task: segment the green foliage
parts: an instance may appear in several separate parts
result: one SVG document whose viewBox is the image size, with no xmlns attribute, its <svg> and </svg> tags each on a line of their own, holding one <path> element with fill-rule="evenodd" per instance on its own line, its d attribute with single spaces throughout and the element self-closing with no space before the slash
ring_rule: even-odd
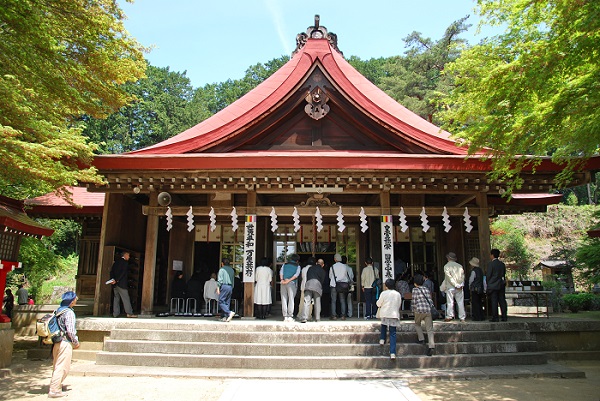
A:
<svg viewBox="0 0 600 401">
<path fill-rule="evenodd" d="M 564 303 L 563 300 L 563 284 L 556 275 L 553 277 L 549 277 L 541 283 L 544 289 L 544 290 L 553 292 L 550 295 L 550 303 L 552 306 L 553 310 L 558 312 L 562 311 Z"/>
<path fill-rule="evenodd" d="M 378 86 L 393 98 L 410 110 L 427 120 L 436 124 L 442 123 L 436 116 L 440 110 L 440 97 L 449 93 L 452 81 L 450 76 L 442 74 L 447 64 L 457 59 L 467 41 L 458 37 L 471 26 L 465 23 L 467 16 L 449 25 L 441 39 L 435 42 L 429 38 L 425 38 L 418 32 L 413 32 L 403 40 L 408 49 L 405 53 L 405 57 L 391 57 L 383 67 L 387 73 L 379 78 Z"/>
<path fill-rule="evenodd" d="M 23 264 L 23 269 L 16 269 L 13 273 L 20 276 L 19 282 L 23 282 L 23 277 L 29 285 L 28 291 L 37 301 L 43 294 L 42 289 L 49 280 L 53 280 L 68 271 L 72 282 L 75 277 L 77 269 L 77 259 L 75 255 L 81 229 L 78 223 L 66 220 L 40 220 L 41 223 L 54 229 L 55 233 L 50 237 L 44 237 L 40 240 L 28 237 L 23 237 L 19 253 L 19 259 Z M 70 272 L 74 266 L 75 270 Z"/>
<path fill-rule="evenodd" d="M 145 65 L 141 46 L 129 36 L 122 24 L 123 15 L 115 0 L 56 0 L 52 1 L 30 0 L 0 0 L 0 109 L 0 193 L 20 199 L 33 194 L 46 193 L 66 185 L 73 185 L 80 181 L 101 182 L 94 169 L 83 167 L 90 164 L 94 148 L 82 134 L 76 119 L 85 114 L 97 117 L 105 116 L 128 102 L 130 98 L 121 87 L 123 83 L 136 80 L 144 74 Z"/>
<path fill-rule="evenodd" d="M 571 312 L 576 313 L 582 310 L 590 310 L 594 302 L 595 298 L 598 298 L 594 294 L 588 293 L 581 293 L 577 294 L 567 294 L 562 297 L 562 299 L 565 305 Z"/>
<path fill-rule="evenodd" d="M 86 126 L 84 133 L 92 141 L 98 144 L 100 153 L 120 153 L 145 147 L 167 139 L 191 127 L 210 115 L 210 113 L 197 110 L 198 104 L 192 102 L 194 91 L 189 79 L 182 73 L 169 71 L 169 67 L 159 68 L 148 65 L 146 72 L 147 77 L 136 82 L 122 85 L 128 95 L 137 99 L 133 104 L 122 107 L 116 112 L 104 119 L 97 119 L 86 116 L 83 120 Z"/>
<path fill-rule="evenodd" d="M 489 38 L 466 50 L 447 68 L 456 78 L 456 87 L 447 100 L 448 108 L 444 115 L 447 128 L 468 145 L 470 154 L 486 148 L 492 158 L 494 170 L 491 179 L 503 179 L 511 190 L 522 185 L 519 172 L 527 166 L 534 168 L 540 163 L 540 157 L 550 155 L 556 163 L 565 164 L 563 171 L 558 175 L 559 183 L 564 184 L 570 180 L 573 170 L 580 166 L 581 160 L 597 154 L 600 140 L 600 66 L 598 50 L 600 46 L 600 2 L 591 0 L 542 0 L 533 2 L 528 0 L 478 0 L 480 15 L 491 25 L 503 25 L 507 27 L 504 34 Z M 532 155 L 536 157 L 532 158 L 519 155 Z"/>
<path fill-rule="evenodd" d="M 525 242 L 525 231 L 511 224 L 506 220 L 496 220 L 491 226 L 491 244 L 493 248 L 501 249 L 503 257 L 508 269 L 512 272 L 512 278 L 524 279 L 530 273 L 535 261 Z"/>
</svg>

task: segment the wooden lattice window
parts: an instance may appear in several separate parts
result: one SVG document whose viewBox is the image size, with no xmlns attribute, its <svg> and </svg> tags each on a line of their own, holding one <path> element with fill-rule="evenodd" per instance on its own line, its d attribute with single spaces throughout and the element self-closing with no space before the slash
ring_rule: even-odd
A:
<svg viewBox="0 0 600 401">
<path fill-rule="evenodd" d="M 16 261 L 18 254 L 19 236 L 17 235 L 6 233 L 0 233 L 0 260 L 5 260 Z"/>
</svg>

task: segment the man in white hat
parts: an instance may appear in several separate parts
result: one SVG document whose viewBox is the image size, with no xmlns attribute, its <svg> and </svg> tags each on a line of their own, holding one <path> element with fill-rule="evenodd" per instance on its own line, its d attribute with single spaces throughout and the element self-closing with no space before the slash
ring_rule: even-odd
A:
<svg viewBox="0 0 600 401">
<path fill-rule="evenodd" d="M 464 305 L 464 294 L 463 289 L 465 276 L 463 266 L 456 262 L 457 258 L 456 254 L 453 252 L 449 252 L 446 256 L 448 262 L 444 267 L 445 278 L 440 289 L 446 293 L 446 322 L 452 321 L 454 317 L 454 301 L 456 301 L 458 308 L 458 314 L 461 322 L 465 322 L 466 315 Z"/>
<path fill-rule="evenodd" d="M 471 312 L 473 321 L 483 321 L 484 319 L 482 298 L 484 293 L 484 286 L 483 271 L 480 266 L 480 262 L 478 258 L 474 257 L 469 261 L 469 265 L 473 267 L 469 279 L 469 287 L 471 298 Z"/>
</svg>

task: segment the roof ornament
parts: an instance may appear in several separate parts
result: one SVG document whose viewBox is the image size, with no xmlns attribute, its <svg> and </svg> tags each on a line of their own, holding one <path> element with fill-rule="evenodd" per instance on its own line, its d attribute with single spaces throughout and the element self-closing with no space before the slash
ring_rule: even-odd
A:
<svg viewBox="0 0 600 401">
<path fill-rule="evenodd" d="M 305 111 L 307 115 L 316 120 L 323 118 L 330 111 L 330 107 L 326 104 L 329 99 L 325 92 L 318 86 L 312 90 L 308 92 L 305 98 L 308 104 L 305 107 Z"/>
<path fill-rule="evenodd" d="M 320 26 L 320 16 L 315 14 L 315 21 L 314 26 L 308 27 L 306 33 L 299 33 L 296 38 L 296 48 L 292 54 L 292 56 L 302 49 L 306 43 L 308 39 L 327 39 L 332 47 L 343 56 L 343 54 L 337 46 L 337 34 L 328 32 L 324 26 Z"/>
</svg>

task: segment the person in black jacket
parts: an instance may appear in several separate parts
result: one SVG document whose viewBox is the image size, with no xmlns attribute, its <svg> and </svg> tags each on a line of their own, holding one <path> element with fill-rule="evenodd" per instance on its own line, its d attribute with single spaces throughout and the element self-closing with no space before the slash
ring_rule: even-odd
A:
<svg viewBox="0 0 600 401">
<path fill-rule="evenodd" d="M 501 317 L 502 321 L 507 321 L 507 304 L 505 296 L 505 291 L 506 279 L 505 281 L 506 269 L 505 264 L 498 259 L 500 252 L 498 249 L 491 249 L 491 262 L 489 262 L 486 275 L 487 285 L 487 291 L 490 297 L 492 317 L 491 322 L 499 322 L 498 307 L 499 304 L 501 311 Z"/>
<path fill-rule="evenodd" d="M 307 271 L 306 276 L 306 281 L 304 291 L 304 311 L 302 315 L 301 323 L 306 323 L 309 317 L 309 312 L 311 303 L 314 299 L 314 313 L 315 319 L 318 323 L 320 321 L 321 307 L 321 298 L 323 291 L 323 285 L 325 282 L 327 277 L 323 266 L 324 262 L 319 259 L 320 264 L 315 264 L 315 258 L 309 257 L 307 264 L 310 266 Z"/>
<path fill-rule="evenodd" d="M 111 269 L 110 276 L 113 281 L 112 283 L 114 295 L 113 312 L 113 317 L 117 318 L 120 314 L 120 302 L 122 301 L 126 313 L 128 318 L 138 318 L 133 312 L 128 291 L 128 276 L 130 253 L 126 251 L 124 251 L 119 259 L 115 261 Z"/>
<path fill-rule="evenodd" d="M 468 263 L 473 267 L 469 279 L 469 287 L 471 298 L 471 309 L 473 321 L 483 321 L 484 319 L 482 299 L 484 295 L 483 270 L 479 267 L 480 262 L 478 258 L 474 257 Z"/>
</svg>

